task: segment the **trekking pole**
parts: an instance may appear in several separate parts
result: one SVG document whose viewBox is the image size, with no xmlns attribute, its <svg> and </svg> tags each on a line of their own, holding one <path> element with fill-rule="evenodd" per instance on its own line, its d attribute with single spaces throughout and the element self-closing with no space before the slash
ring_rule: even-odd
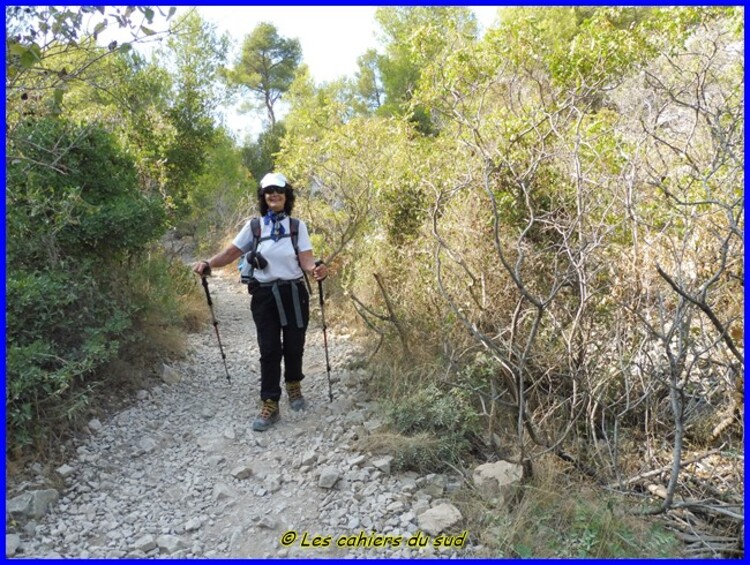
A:
<svg viewBox="0 0 750 565">
<path fill-rule="evenodd" d="M 327 329 L 324 312 L 324 300 L 322 280 L 318 280 L 319 299 L 323 331 L 324 346 L 326 362 L 326 366 L 329 392 L 329 402 L 332 402 L 333 398 L 331 384 L 331 368 L 330 366 L 326 331 Z M 321 264 L 323 261 L 317 261 L 316 266 Z"/>
<path fill-rule="evenodd" d="M 220 351 L 224 366 L 228 383 L 231 384 L 231 381 L 226 362 L 226 358 L 221 341 L 218 329 L 218 322 L 215 315 L 206 277 L 210 275 L 210 266 L 207 270 L 206 268 L 201 275 L 202 283 L 206 296 L 212 319 L 212 321 L 215 331 L 220 350 Z"/>
</svg>

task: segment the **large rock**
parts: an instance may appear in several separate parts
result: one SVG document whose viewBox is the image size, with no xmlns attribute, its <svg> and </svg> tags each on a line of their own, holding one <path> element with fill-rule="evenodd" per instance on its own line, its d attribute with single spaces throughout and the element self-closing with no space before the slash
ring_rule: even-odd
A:
<svg viewBox="0 0 750 565">
<path fill-rule="evenodd" d="M 213 499 L 218 502 L 223 502 L 233 500 L 236 498 L 237 494 L 228 486 L 221 483 L 219 483 L 214 486 L 213 493 Z"/>
<path fill-rule="evenodd" d="M 21 520 L 31 518 L 39 519 L 45 515 L 49 510 L 59 499 L 59 492 L 53 489 L 45 489 L 23 494 L 7 501 L 7 505 L 6 510 L 13 518 Z"/>
<path fill-rule="evenodd" d="M 462 520 L 462 516 L 460 512 L 456 507 L 449 503 L 443 503 L 422 513 L 418 517 L 418 524 L 421 530 L 433 536 L 452 529 Z"/>
<path fill-rule="evenodd" d="M 37 519 L 41 518 L 48 513 L 51 507 L 57 503 L 60 497 L 59 492 L 53 489 L 47 489 L 45 490 L 39 490 L 32 492 L 32 508 L 31 517 Z"/>
<path fill-rule="evenodd" d="M 30 515 L 31 511 L 32 498 L 30 493 L 24 493 L 6 501 L 6 510 L 10 515 L 11 517 L 16 519 L 28 517 Z"/>
<path fill-rule="evenodd" d="M 477 466 L 473 473 L 473 482 L 481 493 L 489 498 L 499 499 L 500 502 L 507 503 L 516 492 L 522 478 L 523 472 L 523 466 L 503 461 L 488 463 Z"/>
<path fill-rule="evenodd" d="M 94 433 L 98 433 L 102 431 L 103 427 L 101 421 L 95 418 L 95 419 L 90 420 L 88 423 L 88 428 Z"/>
</svg>

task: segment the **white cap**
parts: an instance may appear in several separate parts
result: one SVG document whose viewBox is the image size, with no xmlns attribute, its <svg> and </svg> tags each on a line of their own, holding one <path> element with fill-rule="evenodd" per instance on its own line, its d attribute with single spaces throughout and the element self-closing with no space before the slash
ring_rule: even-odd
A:
<svg viewBox="0 0 750 565">
<path fill-rule="evenodd" d="M 282 188 L 286 186 L 288 181 L 284 175 L 280 173 L 267 173 L 260 182 L 261 188 L 265 188 L 269 186 L 277 186 Z"/>
</svg>

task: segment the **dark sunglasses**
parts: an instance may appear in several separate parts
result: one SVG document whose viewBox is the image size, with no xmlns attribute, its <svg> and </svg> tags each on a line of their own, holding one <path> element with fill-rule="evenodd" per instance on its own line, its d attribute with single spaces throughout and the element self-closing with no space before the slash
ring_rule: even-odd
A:
<svg viewBox="0 0 750 565">
<path fill-rule="evenodd" d="M 269 194 L 284 194 L 286 190 L 285 187 L 270 186 L 263 188 L 263 193 L 264 195 Z"/>
</svg>

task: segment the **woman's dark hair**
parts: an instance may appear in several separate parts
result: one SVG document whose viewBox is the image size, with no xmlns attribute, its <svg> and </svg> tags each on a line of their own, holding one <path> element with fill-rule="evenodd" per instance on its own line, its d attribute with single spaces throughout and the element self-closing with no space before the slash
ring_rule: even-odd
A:
<svg viewBox="0 0 750 565">
<path fill-rule="evenodd" d="M 284 187 L 286 199 L 285 200 L 284 211 L 287 216 L 290 216 L 294 206 L 295 200 L 294 190 L 291 184 L 287 182 L 286 186 Z M 265 216 L 268 212 L 269 208 L 265 200 L 263 188 L 258 188 L 257 194 L 259 211 L 261 216 Z"/>
</svg>

